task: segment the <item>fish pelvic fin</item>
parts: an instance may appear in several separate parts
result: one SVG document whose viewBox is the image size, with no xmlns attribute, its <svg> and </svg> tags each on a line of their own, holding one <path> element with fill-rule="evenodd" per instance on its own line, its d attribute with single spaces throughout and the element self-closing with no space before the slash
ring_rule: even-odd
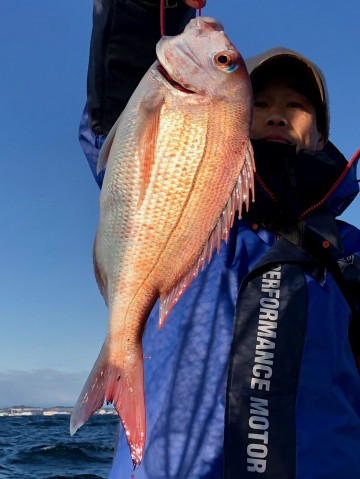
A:
<svg viewBox="0 0 360 479">
<path fill-rule="evenodd" d="M 164 96 L 161 90 L 159 91 L 151 92 L 145 96 L 139 105 L 138 115 L 141 120 L 137 128 L 135 141 L 139 148 L 140 162 L 140 176 L 141 180 L 140 185 L 140 189 L 137 208 L 140 208 L 144 199 L 150 180 L 155 159 L 155 153 L 159 131 L 160 119 L 161 112 L 164 100 Z"/>
<path fill-rule="evenodd" d="M 107 285 L 107 281 L 106 280 L 101 273 L 101 272 L 96 256 L 96 236 L 95 239 L 93 249 L 93 260 L 94 272 L 95 276 L 99 289 L 99 290 L 105 301 L 105 303 L 108 307 Z"/>
<path fill-rule="evenodd" d="M 112 145 L 114 141 L 115 136 L 121 116 L 120 116 L 111 129 L 106 138 L 100 150 L 97 165 L 97 176 L 104 168 L 105 170 L 106 166 L 110 153 Z"/>
<path fill-rule="evenodd" d="M 143 455 L 145 444 L 146 425 L 144 391 L 143 366 L 143 357 L 141 343 L 137 352 L 132 351 L 131 355 L 132 359 L 130 363 L 121 366 L 115 362 L 109 360 L 107 341 L 105 341 L 97 360 L 87 380 L 72 412 L 70 422 L 70 434 L 74 435 L 79 428 L 86 423 L 90 416 L 104 405 L 112 403 L 120 417 L 129 447 L 134 468 L 139 466 Z"/>
<path fill-rule="evenodd" d="M 251 196 L 254 202 L 254 176 L 255 166 L 253 150 L 249 139 L 248 143 L 244 163 L 239 176 L 224 210 L 209 237 L 200 255 L 190 269 L 176 285 L 168 292 L 160 296 L 159 324 L 159 328 L 162 327 L 166 319 L 175 305 L 197 275 L 199 271 L 204 269 L 205 265 L 211 261 L 214 247 L 219 254 L 222 239 L 227 243 L 234 220 L 236 210 L 240 219 L 243 206 L 248 211 Z"/>
</svg>

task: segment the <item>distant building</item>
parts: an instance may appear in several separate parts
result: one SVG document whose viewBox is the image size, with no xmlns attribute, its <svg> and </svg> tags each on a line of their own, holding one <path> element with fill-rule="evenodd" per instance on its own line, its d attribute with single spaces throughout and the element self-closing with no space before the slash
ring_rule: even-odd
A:
<svg viewBox="0 0 360 479">
<path fill-rule="evenodd" d="M 43 412 L 43 416 L 47 416 L 62 415 L 70 415 L 71 413 L 71 411 L 66 410 L 60 411 L 62 410 L 44 410 Z"/>
</svg>

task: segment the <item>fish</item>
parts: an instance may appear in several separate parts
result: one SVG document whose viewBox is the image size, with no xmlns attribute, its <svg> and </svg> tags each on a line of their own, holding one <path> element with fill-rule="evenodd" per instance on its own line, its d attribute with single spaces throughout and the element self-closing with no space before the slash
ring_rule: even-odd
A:
<svg viewBox="0 0 360 479">
<path fill-rule="evenodd" d="M 142 338 L 147 319 L 156 302 L 160 299 L 160 329 L 175 305 L 193 280 L 211 259 L 214 250 L 219 251 L 222 240 L 227 241 L 236 211 L 240 215 L 243 207 L 247 208 L 253 195 L 255 165 L 249 135 L 252 113 L 253 98 L 250 80 L 243 58 L 225 33 L 222 24 L 213 18 L 201 16 L 191 20 L 180 35 L 162 37 L 156 45 L 157 59 L 144 76 L 105 141 L 99 156 L 98 172 L 106 168 L 100 199 L 99 223 L 94 244 L 93 258 L 96 280 L 108 308 L 108 332 L 96 362 L 85 384 L 71 415 L 70 430 L 72 436 L 104 402 L 113 403 L 124 428 L 134 468 L 139 466 L 144 452 L 146 436 L 146 422 Z"/>
</svg>

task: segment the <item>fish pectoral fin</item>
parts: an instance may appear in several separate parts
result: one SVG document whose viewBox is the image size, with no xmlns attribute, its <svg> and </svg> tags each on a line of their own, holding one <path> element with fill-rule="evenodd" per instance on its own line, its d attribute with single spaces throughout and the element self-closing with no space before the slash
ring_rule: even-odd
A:
<svg viewBox="0 0 360 479">
<path fill-rule="evenodd" d="M 147 188 L 149 184 L 155 159 L 155 153 L 159 130 L 161 112 L 164 101 L 164 93 L 160 90 L 147 95 L 143 99 L 139 105 L 138 116 L 141 120 L 138 125 L 135 137 L 135 141 L 139 148 L 140 166 L 140 177 L 141 179 L 138 203 L 137 207 L 140 208 L 145 196 Z"/>
<path fill-rule="evenodd" d="M 106 400 L 106 404 L 113 403 L 123 425 L 130 450 L 134 468 L 138 467 L 141 461 L 145 445 L 145 437 L 146 427 L 143 376 L 143 361 L 142 348 L 140 343 L 138 350 L 132 353 L 132 359 L 131 364 L 115 364 L 109 361 L 109 348 L 105 340 L 97 360 L 85 384 L 71 415 L 70 426 L 70 434 L 73 435 L 89 419 L 91 415 L 103 406 Z"/>
<path fill-rule="evenodd" d="M 159 326 L 161 328 L 172 309 L 197 275 L 200 270 L 204 269 L 206 263 L 211 261 L 214 249 L 215 247 L 219 253 L 222 240 L 228 242 L 229 233 L 234 221 L 235 212 L 237 211 L 240 219 L 243 206 L 248 210 L 250 198 L 250 190 L 253 201 L 254 199 L 254 175 L 255 167 L 253 149 L 249 140 L 246 152 L 244 163 L 237 181 L 223 211 L 203 248 L 201 253 L 190 269 L 172 289 L 164 294 L 160 295 Z"/>
</svg>

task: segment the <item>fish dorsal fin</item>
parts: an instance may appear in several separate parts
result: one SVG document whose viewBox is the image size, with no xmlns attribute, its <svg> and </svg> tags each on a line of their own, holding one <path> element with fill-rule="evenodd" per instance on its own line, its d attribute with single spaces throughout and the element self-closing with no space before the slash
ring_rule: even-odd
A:
<svg viewBox="0 0 360 479">
<path fill-rule="evenodd" d="M 254 175 L 255 167 L 253 151 L 250 141 L 249 141 L 243 166 L 237 181 L 224 210 L 203 249 L 200 255 L 185 276 L 168 292 L 160 297 L 159 327 L 161 328 L 172 309 L 197 275 L 199 271 L 204 269 L 206 263 L 211 261 L 214 248 L 219 252 L 222 239 L 223 241 L 228 242 L 229 233 L 234 221 L 235 214 L 236 210 L 240 219 L 243 205 L 248 212 L 250 197 L 250 190 L 254 201 Z"/>
<path fill-rule="evenodd" d="M 144 97 L 139 105 L 138 115 L 140 119 L 135 136 L 135 141 L 139 148 L 140 166 L 140 178 L 141 178 L 139 195 L 137 208 L 140 208 L 145 196 L 147 188 L 149 184 L 154 163 L 155 153 L 159 130 L 161 112 L 164 100 L 163 92 L 160 90 L 147 95 Z"/>
</svg>

